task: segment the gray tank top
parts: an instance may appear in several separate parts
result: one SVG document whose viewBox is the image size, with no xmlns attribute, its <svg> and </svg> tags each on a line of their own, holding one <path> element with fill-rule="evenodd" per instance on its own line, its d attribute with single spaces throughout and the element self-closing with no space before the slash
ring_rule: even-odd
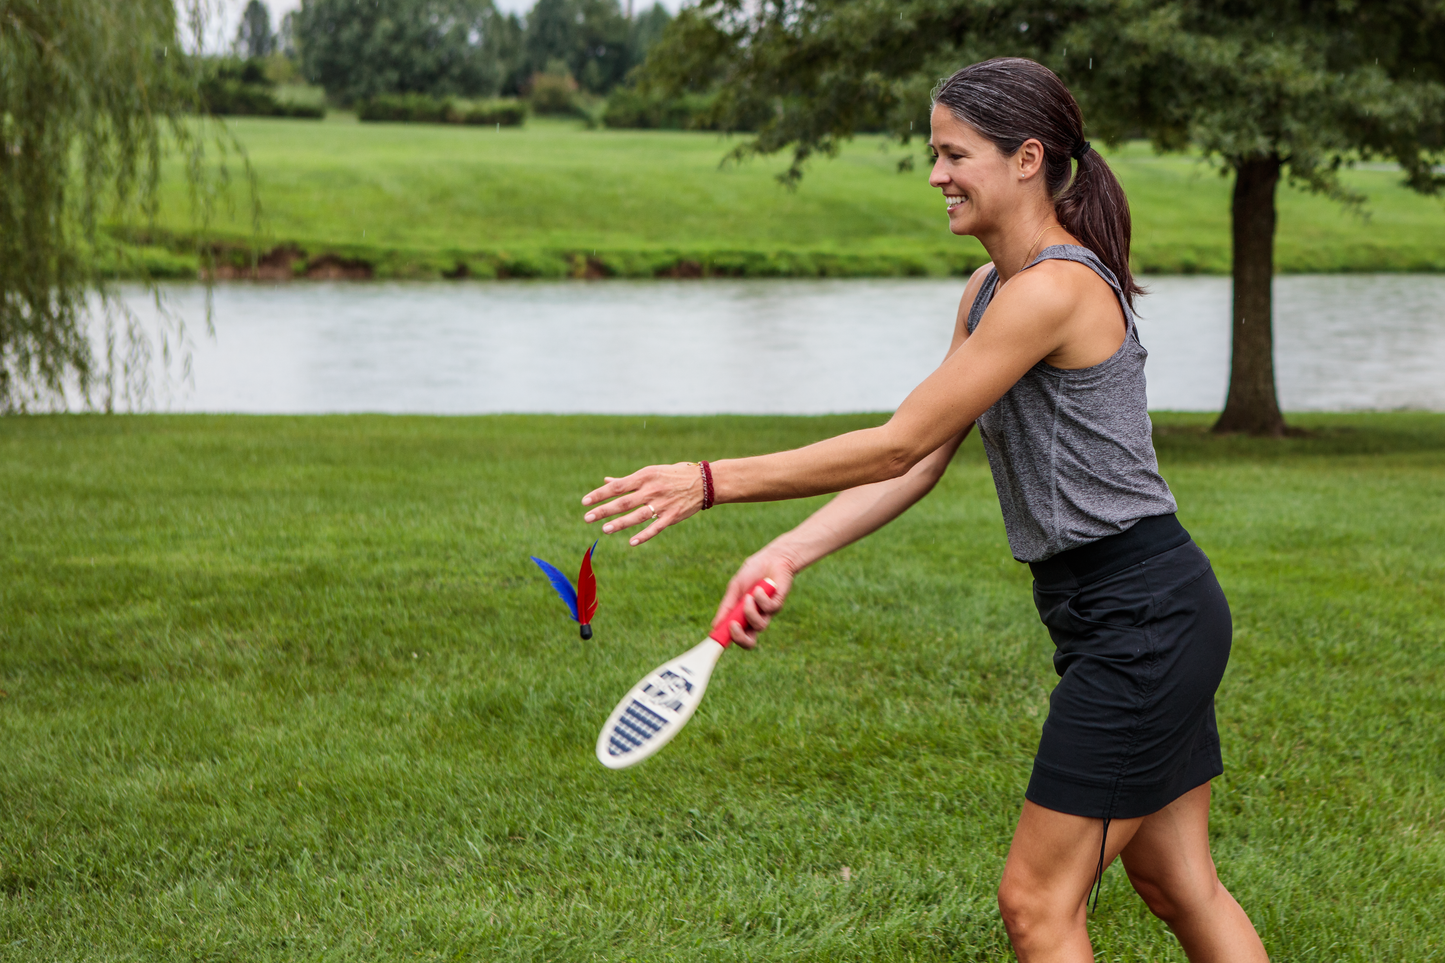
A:
<svg viewBox="0 0 1445 963">
<path fill-rule="evenodd" d="M 1028 267 L 1048 259 L 1070 260 L 1089 266 L 1115 290 L 1127 324 L 1124 342 L 1114 356 L 1094 366 L 1070 371 L 1039 362 L 977 420 L 995 481 L 1012 553 L 1021 562 L 1036 562 L 1130 528 L 1140 518 L 1175 513 L 1177 505 L 1158 471 L 1146 401 L 1144 366 L 1147 354 L 1137 336 L 1135 319 L 1114 275 L 1090 250 L 1073 244 L 1046 247 Z M 972 306 L 966 324 L 971 335 L 997 290 L 998 272 L 990 270 Z"/>
</svg>

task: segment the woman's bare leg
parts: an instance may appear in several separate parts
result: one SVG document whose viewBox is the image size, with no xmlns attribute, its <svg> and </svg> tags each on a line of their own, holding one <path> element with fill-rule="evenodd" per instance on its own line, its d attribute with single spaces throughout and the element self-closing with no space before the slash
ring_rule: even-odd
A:
<svg viewBox="0 0 1445 963">
<path fill-rule="evenodd" d="M 1102 821 L 1056 812 L 1026 801 L 1014 836 L 999 889 L 999 905 L 1011 943 L 1021 963 L 1092 963 L 1094 958 L 1086 927 L 1088 894 L 1094 883 L 1100 855 Z M 1107 866 L 1133 837 L 1142 819 L 1118 819 L 1110 822 L 1105 857 Z"/>
<path fill-rule="evenodd" d="M 1208 842 L 1209 784 L 1205 784 L 1180 797 L 1167 807 L 1144 818 L 1121 853 L 1131 883 L 1153 913 L 1172 929 L 1192 963 L 1267 963 L 1268 956 L 1246 913 L 1218 880 Z"/>
<path fill-rule="evenodd" d="M 1219 882 L 1208 846 L 1209 785 L 1202 785 L 1163 809 L 1144 818 L 1114 820 L 1110 823 L 1104 865 L 1121 855 L 1133 886 L 1156 916 L 1170 926 L 1192 963 L 1267 963 L 1267 955 L 1245 912 Z M 999 889 L 999 904 L 1010 939 L 1021 963 L 1093 963 L 1093 953 L 1087 930 L 1087 901 L 1098 866 L 1102 820 L 1062 814 L 1025 801 Z"/>
</svg>

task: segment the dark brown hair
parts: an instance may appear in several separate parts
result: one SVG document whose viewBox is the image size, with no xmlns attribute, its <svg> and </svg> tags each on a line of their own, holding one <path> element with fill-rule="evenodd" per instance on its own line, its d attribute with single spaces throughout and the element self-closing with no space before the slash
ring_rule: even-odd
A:
<svg viewBox="0 0 1445 963">
<path fill-rule="evenodd" d="M 1031 137 L 1043 144 L 1046 181 L 1061 225 L 1095 253 L 1113 273 L 1130 304 L 1141 291 L 1129 269 L 1131 219 L 1126 195 L 1105 161 L 1084 139 L 1082 113 L 1074 97 L 1056 74 L 1036 61 L 1020 58 L 997 58 L 966 66 L 941 83 L 933 92 L 933 103 L 944 105 L 958 119 L 992 142 L 1004 155 L 1012 155 Z M 1077 171 L 1070 179 L 1070 160 L 1077 161 Z"/>
</svg>

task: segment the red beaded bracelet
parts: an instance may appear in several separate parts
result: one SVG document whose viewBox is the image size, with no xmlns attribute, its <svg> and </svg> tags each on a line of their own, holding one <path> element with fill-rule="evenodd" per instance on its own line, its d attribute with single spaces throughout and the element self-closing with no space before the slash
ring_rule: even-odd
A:
<svg viewBox="0 0 1445 963">
<path fill-rule="evenodd" d="M 699 463 L 704 486 L 703 501 L 701 510 L 707 510 L 714 506 L 714 485 L 710 466 L 708 462 L 704 460 Z"/>
</svg>

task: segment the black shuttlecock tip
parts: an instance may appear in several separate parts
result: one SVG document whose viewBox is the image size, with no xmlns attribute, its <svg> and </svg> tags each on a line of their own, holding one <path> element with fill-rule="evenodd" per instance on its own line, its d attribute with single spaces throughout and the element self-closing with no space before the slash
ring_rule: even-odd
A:
<svg viewBox="0 0 1445 963">
<path fill-rule="evenodd" d="M 582 640 L 589 640 L 593 637 L 593 633 L 590 624 L 582 624 L 580 628 L 580 636 Z"/>
</svg>

